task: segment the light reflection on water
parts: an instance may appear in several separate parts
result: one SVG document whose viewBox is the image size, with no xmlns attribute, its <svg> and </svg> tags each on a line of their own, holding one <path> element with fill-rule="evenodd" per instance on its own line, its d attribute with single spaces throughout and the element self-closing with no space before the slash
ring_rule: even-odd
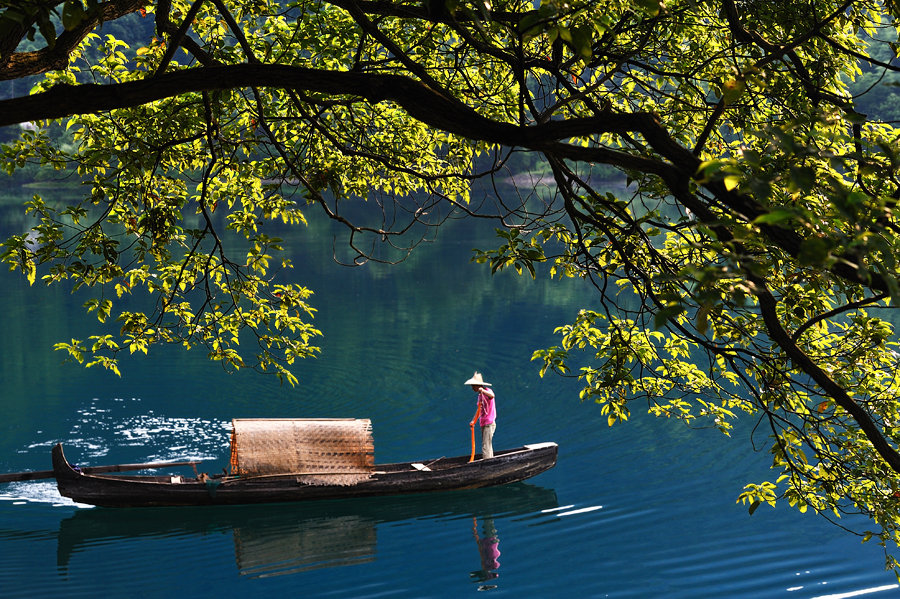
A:
<svg viewBox="0 0 900 599">
<path fill-rule="evenodd" d="M 10 502 L 14 505 L 22 505 L 27 503 L 48 504 L 55 506 L 67 506 L 76 507 L 76 503 L 69 499 L 61 496 L 57 490 L 55 481 L 30 481 L 28 482 L 18 482 L 0 485 L 0 502 Z"/>
<path fill-rule="evenodd" d="M 87 406 L 79 410 L 70 428 L 72 435 L 63 441 L 66 446 L 77 449 L 84 460 L 107 457 L 111 445 L 117 450 L 116 459 L 121 461 L 122 448 L 132 447 L 139 448 L 146 462 L 185 460 L 206 460 L 218 458 L 228 448 L 231 425 L 229 421 L 214 421 L 197 418 L 169 417 L 153 413 L 133 413 L 144 408 L 137 398 L 124 399 L 116 398 L 104 401 L 94 397 Z M 59 439 L 52 439 L 31 443 L 27 448 L 45 455 Z M 159 453 L 147 453 L 147 448 L 153 448 Z"/>
<path fill-rule="evenodd" d="M 892 584 L 855 591 L 832 594 L 824 595 L 817 595 L 811 599 L 849 599 L 853 597 L 861 597 L 894 590 L 900 588 L 900 585 Z M 804 590 L 803 587 L 798 587 L 787 589 L 792 592 Z"/>
</svg>

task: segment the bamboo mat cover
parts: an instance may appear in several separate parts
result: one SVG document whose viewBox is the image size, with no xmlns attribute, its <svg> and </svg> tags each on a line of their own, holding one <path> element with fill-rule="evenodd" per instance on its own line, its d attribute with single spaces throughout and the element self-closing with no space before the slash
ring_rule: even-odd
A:
<svg viewBox="0 0 900 599">
<path fill-rule="evenodd" d="M 374 469 L 374 447 L 371 421 L 367 419 L 234 419 L 231 448 L 231 474 L 243 476 L 260 476 L 278 474 L 295 474 L 308 484 L 325 484 L 352 485 L 370 477 Z"/>
</svg>

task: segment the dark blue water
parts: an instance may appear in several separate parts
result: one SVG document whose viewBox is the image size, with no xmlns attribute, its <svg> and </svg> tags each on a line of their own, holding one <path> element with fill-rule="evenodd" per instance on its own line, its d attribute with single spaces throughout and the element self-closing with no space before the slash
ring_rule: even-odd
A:
<svg viewBox="0 0 900 599">
<path fill-rule="evenodd" d="M 558 467 L 526 483 L 502 488 L 440 495 L 273 506 L 112 510 L 77 506 L 59 496 L 51 481 L 0 486 L 0 597 L 231 597 L 299 595 L 305 597 L 460 597 L 482 592 L 519 597 L 891 597 L 900 595 L 895 576 L 883 570 L 882 551 L 814 516 L 763 506 L 751 518 L 736 499 L 744 483 L 767 479 L 767 456 L 752 454 L 744 426 L 731 439 L 635 413 L 628 424 L 610 429 L 597 407 L 579 402 L 574 384 L 551 376 L 541 380 L 529 356 L 536 349 L 556 343 L 552 331 L 592 301 L 592 293 L 575 282 L 549 283 L 502 274 L 492 278 L 485 268 L 469 263 L 470 249 L 491 244 L 491 227 L 455 222 L 401 266 L 338 267 L 332 260 L 332 231 L 315 219 L 309 229 L 284 230 L 297 268 L 287 276 L 313 287 L 317 326 L 325 332 L 322 357 L 299 364 L 299 387 L 280 387 L 275 379 L 251 373 L 227 374 L 200 354 L 163 350 L 124 361 L 123 377 L 63 362 L 51 344 L 90 332 L 80 296 L 26 284 L 15 275 L 0 273 L 0 390 L 0 471 L 49 468 L 49 447 L 63 441 L 71 461 L 87 465 L 201 457 L 213 472 L 226 465 L 230 419 L 245 417 L 361 417 L 373 420 L 377 461 L 433 458 L 467 453 L 474 398 L 463 382 L 478 368 L 496 388 L 499 414 L 495 448 L 551 440 L 561 444 Z M 0 233 L 27 230 L 28 224 L 8 206 L 0 210 Z"/>
</svg>

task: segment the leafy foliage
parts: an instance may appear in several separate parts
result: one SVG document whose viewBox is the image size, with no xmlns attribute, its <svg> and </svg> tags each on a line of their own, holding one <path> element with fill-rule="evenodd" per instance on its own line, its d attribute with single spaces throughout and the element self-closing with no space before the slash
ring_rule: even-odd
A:
<svg viewBox="0 0 900 599">
<path fill-rule="evenodd" d="M 750 482 L 737 499 L 751 510 L 781 502 L 834 519 L 859 511 L 873 523 L 863 537 L 884 543 L 890 567 L 900 534 L 900 384 L 893 308 L 900 295 L 897 273 L 900 239 L 894 214 L 900 193 L 900 144 L 889 104 L 872 113 L 868 93 L 895 81 L 898 4 L 892 1 L 584 0 L 531 2 L 468 0 L 393 3 L 376 0 L 184 0 L 82 2 L 21 0 L 0 11 L 0 77 L 11 80 L 43 75 L 33 94 L 0 101 L 0 125 L 39 122 L 3 148 L 3 165 L 10 174 L 34 164 L 75 174 L 86 186 L 82 203 L 56 207 L 37 197 L 26 207 L 39 220 L 32 231 L 5 241 L 3 260 L 33 281 L 68 282 L 97 290 L 85 308 L 103 323 L 115 319 L 120 330 L 58 345 L 79 361 L 116 370 L 120 351 L 147 352 L 155 342 L 201 345 L 230 368 L 254 366 L 292 380 L 291 362 L 316 353 L 309 289 L 276 282 L 285 267 L 271 223 L 304 224 L 304 210 L 317 209 L 344 225 L 357 262 L 380 258 L 383 243 L 405 254 L 448 218 L 489 218 L 498 225 L 498 247 L 477 251 L 473 259 L 496 271 L 511 267 L 530 276 L 579 277 L 597 290 L 597 301 L 558 329 L 559 345 L 534 351 L 540 370 L 580 379 L 582 399 L 598 403 L 611 426 L 626 423 L 639 411 L 733 434 L 738 417 L 754 421 L 752 444 L 770 450 L 775 480 Z M 155 34 L 123 41 L 99 26 L 128 18 L 153 19 Z M 32 51 L 19 46 L 41 31 L 47 47 Z M 250 338 L 258 342 L 252 362 L 240 352 Z M 517 194 L 494 192 L 507 181 L 518 182 Z M 531 166 L 531 179 L 510 165 Z"/>
</svg>

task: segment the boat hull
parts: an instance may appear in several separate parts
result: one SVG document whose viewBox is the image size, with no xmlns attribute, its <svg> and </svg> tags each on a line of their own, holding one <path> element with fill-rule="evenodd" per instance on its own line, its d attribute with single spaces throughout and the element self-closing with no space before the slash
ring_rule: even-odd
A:
<svg viewBox="0 0 900 599">
<path fill-rule="evenodd" d="M 133 507 L 252 504 L 423 493 L 489 487 L 517 482 L 531 478 L 551 468 L 556 464 L 558 446 L 554 443 L 542 443 L 498 452 L 491 459 L 469 462 L 468 456 L 441 458 L 416 464 L 412 462 L 377 465 L 371 478 L 352 485 L 309 484 L 299 475 L 276 475 L 253 477 L 221 477 L 204 480 L 177 476 L 127 475 L 102 475 L 86 474 L 73 469 L 66 460 L 61 443 L 52 449 L 53 470 L 60 494 L 79 503 L 108 507 Z M 416 468 L 425 464 L 425 469 Z"/>
</svg>

